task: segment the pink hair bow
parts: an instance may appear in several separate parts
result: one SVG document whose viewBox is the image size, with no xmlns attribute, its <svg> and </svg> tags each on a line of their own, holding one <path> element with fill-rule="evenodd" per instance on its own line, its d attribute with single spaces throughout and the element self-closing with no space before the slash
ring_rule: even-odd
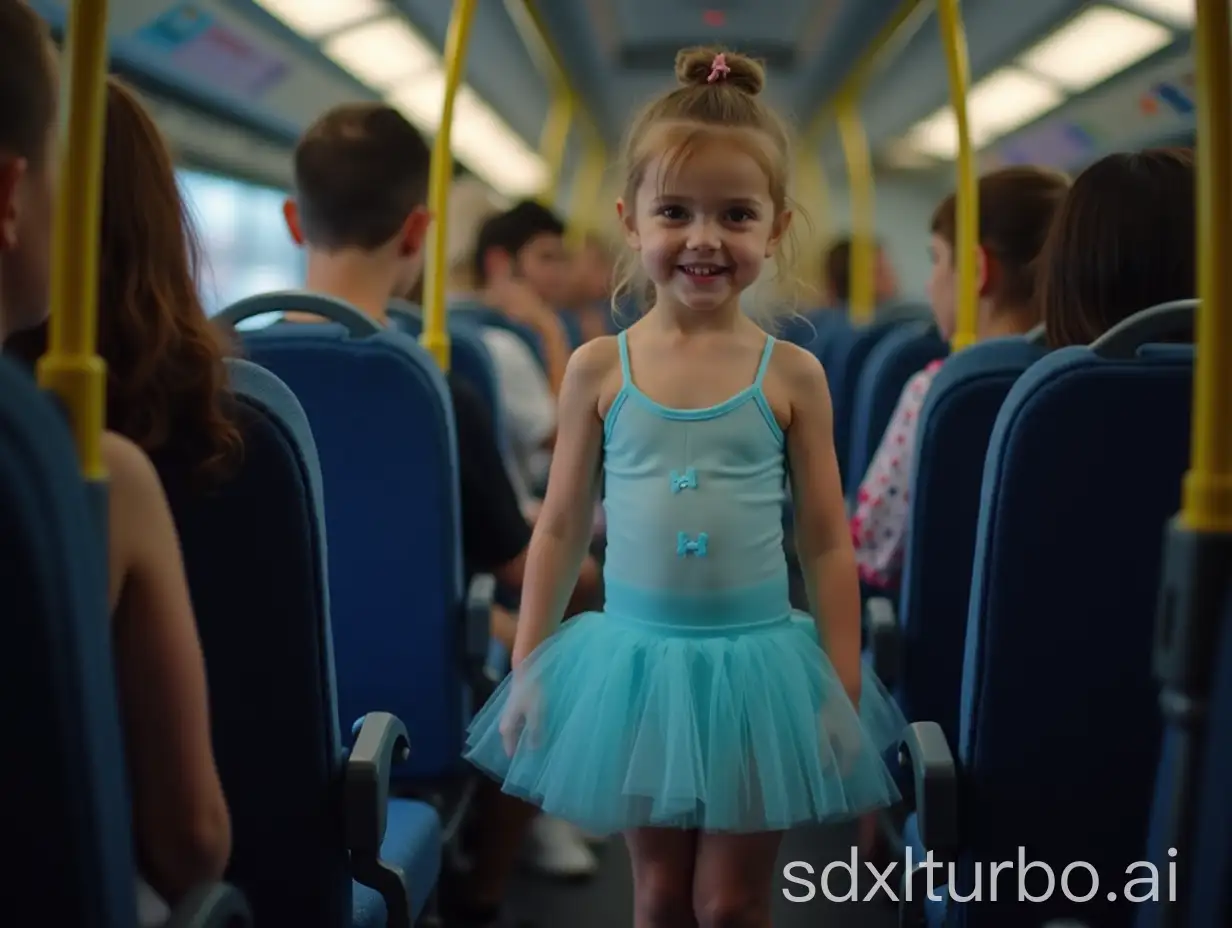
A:
<svg viewBox="0 0 1232 928">
<path fill-rule="evenodd" d="M 711 71 L 707 79 L 708 83 L 713 83 L 729 74 L 731 70 L 727 64 L 723 53 L 718 53 L 713 61 Z"/>
</svg>

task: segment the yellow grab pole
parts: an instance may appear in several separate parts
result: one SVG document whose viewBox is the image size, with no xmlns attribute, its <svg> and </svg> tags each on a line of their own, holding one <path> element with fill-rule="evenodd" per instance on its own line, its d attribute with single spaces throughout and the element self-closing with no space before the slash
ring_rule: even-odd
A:
<svg viewBox="0 0 1232 928">
<path fill-rule="evenodd" d="M 1232 338 L 1232 272 L 1227 257 L 1232 238 L 1232 88 L 1228 0 L 1197 0 L 1195 29 L 1197 90 L 1198 228 L 1199 305 L 1197 322 L 1191 466 L 1184 480 L 1184 497 L 1181 520 L 1190 530 L 1201 532 L 1232 532 L 1232 358 L 1229 351 Z"/>
<path fill-rule="evenodd" d="M 572 127 L 574 108 L 573 97 L 567 87 L 559 86 L 554 92 L 540 137 L 539 152 L 547 168 L 547 178 L 546 185 L 539 198 L 544 205 L 550 207 L 554 206 L 561 181 L 570 132 Z"/>
<path fill-rule="evenodd" d="M 1180 928 L 1193 922 L 1195 868 L 1192 863 L 1199 840 L 1201 810 L 1199 800 L 1215 733 L 1209 724 L 1222 638 L 1232 631 L 1227 626 L 1227 606 L 1232 596 L 1232 374 L 1229 340 L 1232 336 L 1232 270 L 1227 263 L 1227 249 L 1232 240 L 1232 56 L 1228 0 L 1197 0 L 1193 35 L 1196 63 L 1197 149 L 1197 312 L 1191 424 L 1191 462 L 1183 480 L 1181 510 L 1168 525 L 1157 605 L 1153 666 L 1161 684 L 1159 703 L 1171 745 L 1164 777 L 1171 785 L 1166 805 L 1155 810 L 1160 823 L 1152 842 L 1152 863 L 1163 865 L 1165 852 L 1180 855 L 1171 903 L 1163 907 L 1154 922 L 1161 928 Z"/>
<path fill-rule="evenodd" d="M 572 250 L 581 247 L 587 233 L 593 231 L 596 209 L 601 193 L 605 169 L 605 150 L 599 138 L 593 133 L 588 133 L 581 163 L 571 191 L 569 217 L 566 238 L 567 245 Z"/>
<path fill-rule="evenodd" d="M 107 0 L 79 0 L 71 5 L 67 36 L 67 110 L 63 124 L 62 156 L 60 160 L 51 273 L 51 308 L 47 353 L 37 364 L 40 384 L 59 395 L 69 415 L 84 479 L 101 482 L 107 477 L 101 456 L 101 437 L 105 424 L 106 367 L 96 353 L 98 281 L 98 256 L 105 124 L 107 56 Z"/>
<path fill-rule="evenodd" d="M 448 372 L 450 364 L 450 340 L 446 326 L 445 292 L 447 280 L 447 211 L 453 171 L 451 139 L 455 99 L 465 71 L 465 61 L 476 4 L 474 0 L 455 0 L 448 29 L 444 53 L 445 73 L 444 98 L 440 124 L 434 142 L 430 172 L 429 193 L 430 207 L 434 220 L 430 271 L 425 282 L 424 322 L 420 342 L 433 356 L 442 370 Z"/>
<path fill-rule="evenodd" d="M 937 9 L 941 35 L 945 48 L 951 104 L 955 117 L 958 144 L 956 202 L 957 221 L 955 251 L 958 275 L 957 325 L 951 344 L 953 350 L 958 351 L 974 343 L 976 339 L 978 300 L 976 273 L 977 250 L 980 246 L 979 213 L 979 187 L 970 135 L 967 101 L 970 78 L 967 42 L 958 0 L 938 0 Z"/>
<path fill-rule="evenodd" d="M 816 137 L 809 135 L 797 150 L 797 166 L 796 171 L 799 201 L 808 220 L 808 232 L 801 241 L 805 252 L 801 260 L 801 271 L 810 293 L 818 288 L 822 281 L 823 271 L 821 257 L 821 252 L 829 238 L 829 197 L 824 169 L 818 154 L 819 144 Z"/>
<path fill-rule="evenodd" d="M 875 300 L 875 266 L 876 258 L 873 176 L 867 138 L 855 93 L 849 93 L 840 98 L 836 107 L 837 125 L 846 160 L 851 205 L 852 233 L 849 314 L 853 321 L 863 323 L 872 320 Z"/>
</svg>

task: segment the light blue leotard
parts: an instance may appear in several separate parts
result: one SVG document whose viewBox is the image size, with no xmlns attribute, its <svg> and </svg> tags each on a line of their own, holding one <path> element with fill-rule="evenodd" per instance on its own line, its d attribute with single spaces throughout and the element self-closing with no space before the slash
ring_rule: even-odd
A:
<svg viewBox="0 0 1232 928">
<path fill-rule="evenodd" d="M 866 667 L 859 712 L 853 707 L 817 638 L 812 618 L 791 609 L 781 523 L 786 491 L 785 439 L 761 387 L 776 342 L 768 337 L 754 380 L 742 392 L 711 408 L 684 410 L 665 407 L 642 393 L 632 379 L 626 333 L 618 335 L 623 384 L 604 421 L 606 539 L 605 609 L 573 618 L 526 659 L 516 679 L 508 677 L 470 725 L 468 760 L 503 782 L 505 790 L 598 834 L 646 826 L 744 832 L 782 830 L 804 823 L 846 818 L 892 804 L 899 796 L 881 756 L 897 743 L 906 722 Z M 511 757 L 506 753 L 498 728 L 511 703 L 530 706 L 529 722 Z"/>
</svg>

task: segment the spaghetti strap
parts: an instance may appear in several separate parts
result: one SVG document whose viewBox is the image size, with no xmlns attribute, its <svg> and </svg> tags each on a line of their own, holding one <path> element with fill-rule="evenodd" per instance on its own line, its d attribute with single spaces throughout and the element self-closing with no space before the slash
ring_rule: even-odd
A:
<svg viewBox="0 0 1232 928">
<path fill-rule="evenodd" d="M 753 385 L 755 388 L 760 389 L 772 355 L 775 342 L 775 337 L 771 335 L 767 335 L 767 339 L 757 371 Z"/>
<path fill-rule="evenodd" d="M 627 330 L 622 330 L 617 335 L 623 384 L 626 387 L 633 387 L 630 361 L 627 342 Z"/>
</svg>

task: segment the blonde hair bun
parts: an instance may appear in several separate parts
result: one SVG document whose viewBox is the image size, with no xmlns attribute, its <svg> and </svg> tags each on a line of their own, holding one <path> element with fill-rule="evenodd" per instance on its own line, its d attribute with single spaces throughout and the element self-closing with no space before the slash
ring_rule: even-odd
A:
<svg viewBox="0 0 1232 928">
<path fill-rule="evenodd" d="M 751 96 L 757 96 L 765 87 L 765 70 L 760 63 L 744 55 L 715 47 L 695 47 L 682 50 L 677 54 L 675 65 L 675 76 L 682 86 L 730 86 Z M 716 56 L 723 54 L 728 71 L 712 84 L 709 82 Z"/>
</svg>

